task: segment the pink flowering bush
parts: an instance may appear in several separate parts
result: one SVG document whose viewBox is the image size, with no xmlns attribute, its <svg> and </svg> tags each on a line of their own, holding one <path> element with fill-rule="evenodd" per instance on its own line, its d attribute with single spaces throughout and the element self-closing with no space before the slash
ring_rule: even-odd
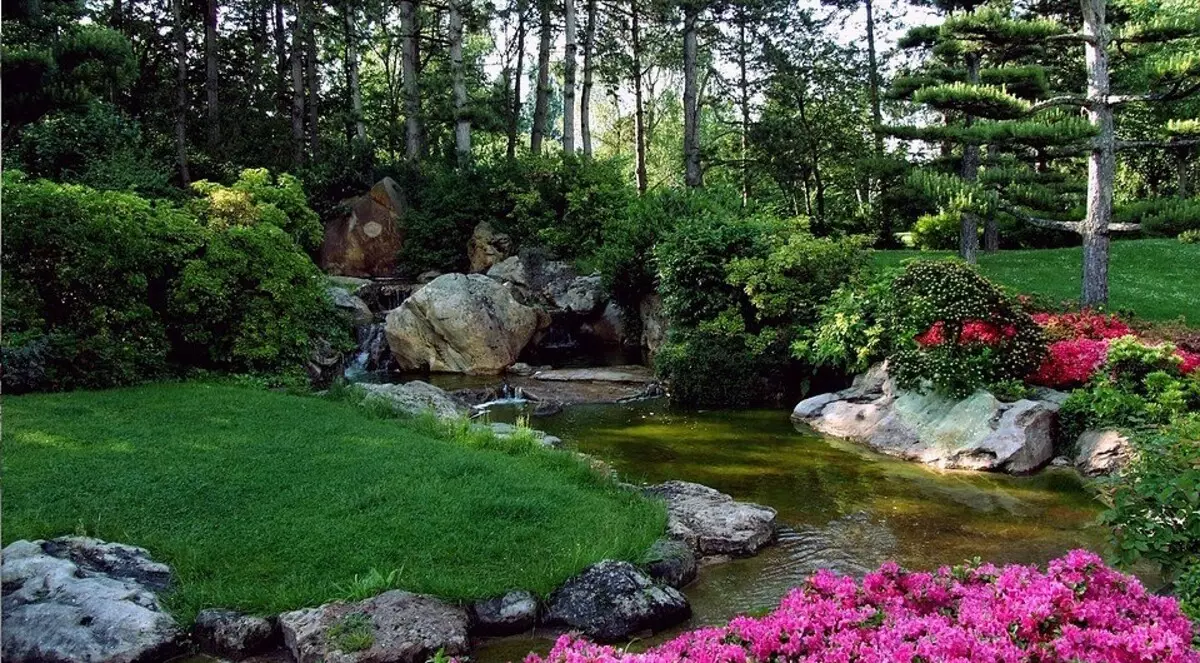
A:
<svg viewBox="0 0 1200 663">
<path fill-rule="evenodd" d="M 1028 379 L 1029 383 L 1056 388 L 1061 388 L 1081 385 L 1089 380 L 1106 360 L 1108 341 L 1085 338 L 1054 341 L 1049 345 L 1047 354 L 1039 368 Z"/>
<path fill-rule="evenodd" d="M 562 636 L 545 658 L 532 653 L 524 663 L 744 663 L 761 662 L 852 663 L 981 662 L 1200 663 L 1200 652 L 1191 648 L 1194 627 L 1173 598 L 1152 595 L 1135 579 L 1106 567 L 1096 555 L 1079 549 L 1049 563 L 1045 573 L 1032 566 L 942 568 L 935 573 L 908 572 L 890 562 L 859 582 L 823 570 L 784 598 L 777 609 L 764 617 L 736 617 L 727 626 L 695 630 L 642 653 L 629 653 L 570 635 Z"/>
<path fill-rule="evenodd" d="M 1042 327 L 1047 336 L 1053 339 L 1090 339 L 1097 340 L 1110 339 L 1132 334 L 1133 332 L 1129 325 L 1116 316 L 1097 313 L 1086 309 L 1080 312 L 1054 313 L 1037 313 L 1030 315 L 1036 323 Z"/>
<path fill-rule="evenodd" d="M 1136 337 L 1130 326 L 1115 315 L 1106 315 L 1085 310 L 1077 313 L 1036 313 L 1030 316 L 1042 329 L 1051 342 L 1039 368 L 1026 379 L 1029 383 L 1055 388 L 1073 388 L 1087 383 L 1106 362 L 1109 341 L 1124 337 Z M 1180 360 L 1177 370 L 1185 376 L 1200 367 L 1200 355 L 1179 349 L 1173 352 Z M 1153 344 L 1143 342 L 1147 347 Z"/>
</svg>

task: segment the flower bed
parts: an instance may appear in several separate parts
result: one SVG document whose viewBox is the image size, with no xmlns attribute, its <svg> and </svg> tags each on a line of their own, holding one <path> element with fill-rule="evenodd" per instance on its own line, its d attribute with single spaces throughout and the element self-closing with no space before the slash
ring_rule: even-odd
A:
<svg viewBox="0 0 1200 663">
<path fill-rule="evenodd" d="M 1129 325 L 1114 315 L 1107 315 L 1085 310 L 1077 313 L 1038 313 L 1031 316 L 1051 341 L 1041 365 L 1028 379 L 1030 383 L 1055 388 L 1068 388 L 1084 385 L 1106 361 L 1109 342 L 1114 339 L 1136 335 Z M 1200 355 L 1177 348 L 1173 353 L 1181 359 L 1178 367 L 1180 374 L 1186 375 L 1200 367 Z M 1148 341 L 1142 341 L 1146 345 L 1154 345 Z"/>
<path fill-rule="evenodd" d="M 1199 663 L 1200 653 L 1191 648 L 1194 627 L 1173 598 L 1150 595 L 1138 580 L 1106 567 L 1095 554 L 1079 550 L 1051 562 L 1045 572 L 1030 566 L 943 568 L 935 573 L 910 573 L 889 562 L 859 583 L 823 570 L 785 597 L 777 609 L 764 617 L 737 617 L 726 626 L 695 630 L 643 653 L 629 653 L 569 635 L 561 637 L 546 658 L 531 653 L 525 663 L 664 663 L 687 660 L 710 663 L 763 661 L 860 662 L 926 661 L 1067 663 L 1075 660 L 1102 663 L 1153 661 L 1164 663 Z"/>
</svg>

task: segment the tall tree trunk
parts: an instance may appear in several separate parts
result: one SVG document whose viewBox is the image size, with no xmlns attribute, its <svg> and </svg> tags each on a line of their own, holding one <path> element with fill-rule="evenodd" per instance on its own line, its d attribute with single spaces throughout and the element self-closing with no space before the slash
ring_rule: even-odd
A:
<svg viewBox="0 0 1200 663">
<path fill-rule="evenodd" d="M 594 48 L 597 16 L 596 7 L 596 0 L 587 0 L 587 25 L 585 31 L 583 51 L 583 81 L 580 99 L 580 132 L 584 157 L 591 157 L 593 153 L 593 146 L 591 128 L 591 97 L 593 86 L 593 65 L 592 61 Z"/>
<path fill-rule="evenodd" d="M 742 207 L 748 206 L 751 193 L 749 158 L 750 99 L 748 76 L 748 49 L 747 28 L 748 18 L 744 4 L 738 4 L 738 29 L 739 37 L 738 52 L 740 129 L 740 168 Z"/>
<path fill-rule="evenodd" d="M 205 49 L 205 76 L 207 147 L 211 153 L 219 150 L 221 141 L 220 124 L 220 113 L 218 95 L 218 47 L 217 40 L 218 0 L 206 0 L 204 45 Z"/>
<path fill-rule="evenodd" d="M 344 5 L 344 32 L 347 86 L 350 99 L 354 138 L 361 148 L 366 144 L 366 132 L 363 111 L 361 89 L 359 74 L 358 38 L 354 23 L 356 18 L 353 11 L 354 3 L 350 0 L 345 0 Z"/>
<path fill-rule="evenodd" d="M 1191 181 L 1189 175 L 1189 170 L 1190 156 L 1194 149 L 1184 148 L 1176 148 L 1174 152 L 1177 186 L 1177 197 L 1182 198 L 1189 198 L 1192 192 L 1191 187 Z"/>
<path fill-rule="evenodd" d="M 575 151 L 575 115 L 576 57 L 577 53 L 576 32 L 576 13 L 574 0 L 564 0 L 565 59 L 564 64 L 563 115 L 563 149 L 565 153 L 572 155 Z"/>
<path fill-rule="evenodd" d="M 875 26 L 873 0 L 865 0 L 868 60 L 868 70 L 869 83 L 868 88 L 873 124 L 877 127 L 882 126 L 882 117 L 880 101 L 880 85 L 875 38 Z M 879 157 L 883 155 L 884 146 L 883 135 L 874 131 L 874 144 L 876 156 Z"/>
<path fill-rule="evenodd" d="M 959 256 L 964 260 L 972 264 L 977 263 L 979 217 L 971 212 L 962 212 L 961 217 Z M 967 182 L 973 182 L 977 180 L 980 163 L 980 146 L 972 144 L 964 145 L 961 169 L 961 175 Z M 966 58 L 967 62 L 967 76 L 968 82 L 975 84 L 979 82 L 979 58 L 977 54 L 968 54 Z M 967 115 L 965 121 L 968 127 L 972 125 L 974 120 L 972 116 Z"/>
<path fill-rule="evenodd" d="M 449 44 L 455 120 L 455 142 L 456 158 L 459 166 L 465 167 L 469 163 L 471 156 L 471 125 L 467 110 L 467 92 L 463 69 L 463 20 L 460 4 L 461 0 L 449 0 Z"/>
<path fill-rule="evenodd" d="M 291 43 L 290 62 L 292 94 L 291 113 L 291 127 L 293 155 L 293 163 L 296 167 L 303 163 L 305 155 L 304 110 L 305 103 L 303 65 L 304 36 L 306 15 L 306 0 L 296 0 L 296 17 L 293 23 Z"/>
<path fill-rule="evenodd" d="M 286 50 L 286 30 L 284 22 L 283 0 L 274 0 L 274 21 L 273 29 L 274 37 L 274 47 L 276 62 L 276 94 L 281 114 L 286 113 L 289 102 L 288 95 L 289 63 Z"/>
<path fill-rule="evenodd" d="M 320 11 L 321 4 L 309 4 L 307 19 L 305 23 L 305 74 L 307 89 L 306 101 L 308 117 L 308 123 L 307 127 L 310 153 L 310 158 L 316 159 L 319 149 L 319 118 L 318 103 L 320 91 L 318 72 L 318 52 L 315 33 L 317 21 L 313 11 Z"/>
<path fill-rule="evenodd" d="M 635 110 L 634 108 L 635 173 L 637 189 L 640 194 L 645 193 L 648 187 L 648 176 L 646 162 L 646 131 L 645 112 L 643 94 L 643 76 L 641 56 L 640 12 L 638 0 L 631 0 L 631 14 L 630 29 L 632 56 L 632 73 L 634 90 Z"/>
<path fill-rule="evenodd" d="M 517 51 L 515 69 L 513 79 L 513 94 L 509 110 L 506 155 L 509 160 L 514 159 L 518 137 L 519 124 L 522 106 L 521 91 L 522 81 L 524 77 L 524 57 L 527 28 L 526 8 L 522 0 L 518 0 Z"/>
<path fill-rule="evenodd" d="M 683 145 L 686 187 L 695 188 L 702 186 L 702 177 L 700 158 L 698 90 L 697 73 L 698 46 L 697 33 L 698 11 L 697 0 L 687 0 L 684 5 L 683 50 L 684 83 L 683 98 L 684 130 Z"/>
<path fill-rule="evenodd" d="M 418 80 L 419 52 L 416 6 L 415 0 L 400 0 L 399 6 L 400 12 L 402 47 L 402 80 L 405 117 L 406 149 L 406 159 L 412 163 L 420 159 L 422 148 L 421 100 Z"/>
<path fill-rule="evenodd" d="M 1083 29 L 1088 83 L 1089 119 L 1098 132 L 1093 139 L 1092 149 L 1088 160 L 1087 213 L 1081 228 L 1083 244 L 1083 264 L 1081 304 L 1085 306 L 1105 306 L 1108 300 L 1109 225 L 1112 215 L 1115 162 L 1115 147 L 1113 110 L 1107 98 L 1110 92 L 1105 9 L 1106 0 L 1082 0 Z"/>
<path fill-rule="evenodd" d="M 551 0 L 540 0 L 540 12 L 538 68 L 535 104 L 531 134 L 531 152 L 536 155 L 541 154 L 548 114 L 549 98 L 549 80 L 551 37 Z"/>
<path fill-rule="evenodd" d="M 190 183 L 190 176 L 188 167 L 186 118 L 188 109 L 187 98 L 187 47 L 186 32 L 182 15 L 182 0 L 171 0 L 171 5 L 175 44 L 175 53 L 177 69 L 176 86 L 175 135 L 178 165 L 182 184 L 186 188 Z"/>
</svg>

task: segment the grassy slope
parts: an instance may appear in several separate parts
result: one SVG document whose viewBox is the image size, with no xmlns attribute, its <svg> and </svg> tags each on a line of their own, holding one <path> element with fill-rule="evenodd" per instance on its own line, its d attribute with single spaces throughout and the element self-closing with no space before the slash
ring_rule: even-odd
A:
<svg viewBox="0 0 1200 663">
<path fill-rule="evenodd" d="M 217 606 L 267 613 L 318 604 L 344 594 L 356 575 L 400 569 L 399 587 L 451 598 L 486 597 L 517 587 L 544 593 L 586 565 L 604 558 L 636 559 L 664 529 L 663 508 L 603 481 L 566 453 L 505 454 L 432 439 L 398 421 L 375 418 L 348 404 L 226 386 L 190 383 L 153 385 L 129 389 L 5 398 L 4 445 L 4 542 L 77 532 L 143 546 L 176 569 L 179 585 L 171 606 L 188 621 L 199 608 Z"/>
<path fill-rule="evenodd" d="M 1162 321 L 1185 316 L 1190 325 L 1200 324 L 1200 245 L 1187 245 L 1171 239 L 1115 241 L 1111 246 L 1110 279 L 1111 306 L 1117 310 L 1131 310 L 1144 319 Z M 989 255 L 981 254 L 979 262 L 984 274 L 1020 292 L 1040 294 L 1059 300 L 1078 300 L 1081 275 L 1081 250 L 1077 248 L 1003 251 Z M 880 251 L 875 254 L 877 265 L 894 265 L 912 257 L 950 257 L 952 252 L 903 251 Z"/>
</svg>

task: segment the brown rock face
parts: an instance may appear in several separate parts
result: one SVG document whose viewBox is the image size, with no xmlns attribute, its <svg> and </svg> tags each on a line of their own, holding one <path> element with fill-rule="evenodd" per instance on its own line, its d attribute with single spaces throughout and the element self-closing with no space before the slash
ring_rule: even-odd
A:
<svg viewBox="0 0 1200 663">
<path fill-rule="evenodd" d="M 405 198 L 397 183 L 390 178 L 383 178 L 365 195 L 347 201 L 348 213 L 326 225 L 320 260 L 321 266 L 328 274 L 359 277 L 377 277 L 393 275 L 396 270 L 396 257 L 404 242 L 404 233 L 399 223 L 406 211 Z"/>
<path fill-rule="evenodd" d="M 512 241 L 509 235 L 497 232 L 486 220 L 476 226 L 469 241 L 467 250 L 470 267 L 470 273 L 485 273 L 494 265 L 508 258 L 512 251 Z"/>
</svg>

